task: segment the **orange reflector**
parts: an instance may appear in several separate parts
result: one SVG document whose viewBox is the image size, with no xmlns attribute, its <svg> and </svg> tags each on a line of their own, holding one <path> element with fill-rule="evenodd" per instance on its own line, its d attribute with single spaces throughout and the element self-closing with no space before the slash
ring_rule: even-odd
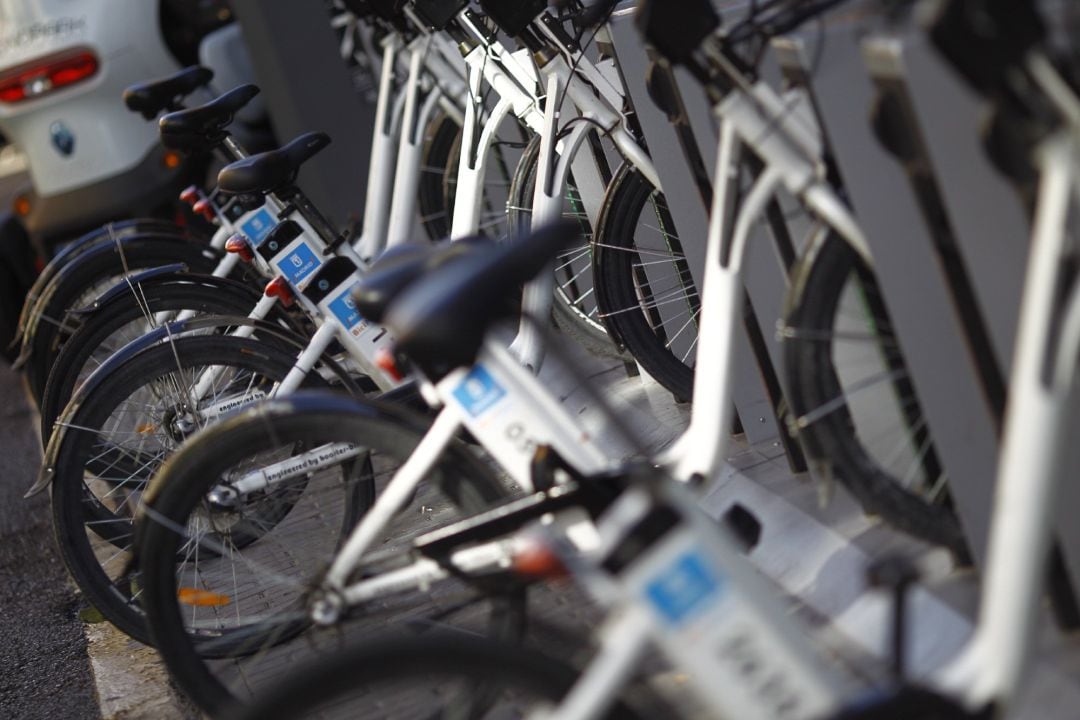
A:
<svg viewBox="0 0 1080 720">
<path fill-rule="evenodd" d="M 147 423 L 139 426 L 135 429 L 138 434 L 148 434 L 153 433 L 156 429 L 156 425 L 151 423 Z"/>
<path fill-rule="evenodd" d="M 389 348 L 384 347 L 377 349 L 375 357 L 375 364 L 387 374 L 392 379 L 396 381 L 402 381 L 403 375 L 397 365 L 393 354 Z"/>
<path fill-rule="evenodd" d="M 215 209 L 208 199 L 204 198 L 195 202 L 192 208 L 195 213 L 200 214 L 208 221 L 213 221 L 216 217 Z"/>
<path fill-rule="evenodd" d="M 561 560 L 549 547 L 535 542 L 518 551 L 513 558 L 513 570 L 523 576 L 535 578 L 554 578 L 566 576 L 568 572 Z"/>
<path fill-rule="evenodd" d="M 198 201 L 200 197 L 199 188 L 193 184 L 181 191 L 179 198 L 181 201 L 189 205 L 194 205 L 194 203 Z"/>
<path fill-rule="evenodd" d="M 175 151 L 167 150 L 162 157 L 162 161 L 165 167 L 169 169 L 175 169 L 181 165 L 181 156 Z"/>
<path fill-rule="evenodd" d="M 242 261 L 249 262 L 253 260 L 254 255 L 245 237 L 239 233 L 233 233 L 225 243 L 225 250 L 229 253 L 234 253 L 238 255 Z"/>
<path fill-rule="evenodd" d="M 294 301 L 294 296 L 291 288 L 283 276 L 278 276 L 266 284 L 264 292 L 266 296 L 275 297 L 286 307 L 291 306 Z"/>
<path fill-rule="evenodd" d="M 192 606 L 203 607 L 216 607 L 228 605 L 231 601 L 230 596 L 194 588 L 179 588 L 177 594 L 180 603 Z"/>
<path fill-rule="evenodd" d="M 19 216 L 24 217 L 30 214 L 31 204 L 29 198 L 25 195 L 20 195 L 15 198 L 13 205 L 14 212 Z"/>
</svg>

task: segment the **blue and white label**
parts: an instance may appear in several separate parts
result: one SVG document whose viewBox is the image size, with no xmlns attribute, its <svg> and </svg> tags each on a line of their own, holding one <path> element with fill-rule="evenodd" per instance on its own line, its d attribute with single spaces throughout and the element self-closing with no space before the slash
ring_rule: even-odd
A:
<svg viewBox="0 0 1080 720">
<path fill-rule="evenodd" d="M 270 233 L 277 224 L 270 212 L 265 208 L 261 208 L 241 224 L 240 229 L 251 242 L 255 246 L 260 245 Z"/>
<path fill-rule="evenodd" d="M 501 386 L 497 382 L 483 366 L 476 365 L 453 392 L 454 397 L 472 417 L 477 417 L 498 403 L 506 394 L 506 390 Z"/>
<path fill-rule="evenodd" d="M 646 595 L 649 601 L 664 619 L 673 626 L 678 626 L 694 615 L 708 608 L 711 603 L 718 600 L 724 588 L 724 581 L 715 575 L 705 558 L 698 552 L 686 552 L 678 557 L 675 562 L 646 586 Z"/>
<path fill-rule="evenodd" d="M 359 285 L 359 281 L 357 281 L 335 299 L 329 303 L 328 307 L 346 329 L 351 331 L 355 326 L 361 323 L 363 319 L 357 308 L 352 296 L 353 289 Z"/>
<path fill-rule="evenodd" d="M 301 244 L 277 263 L 278 268 L 291 284 L 298 285 L 318 268 L 321 263 L 311 248 L 306 244 Z"/>
</svg>

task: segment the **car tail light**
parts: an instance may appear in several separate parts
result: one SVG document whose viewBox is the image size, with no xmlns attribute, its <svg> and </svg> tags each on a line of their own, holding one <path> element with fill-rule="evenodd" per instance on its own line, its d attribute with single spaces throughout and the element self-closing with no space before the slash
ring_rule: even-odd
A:
<svg viewBox="0 0 1080 720">
<path fill-rule="evenodd" d="M 95 75 L 99 68 L 99 62 L 96 56 L 88 50 L 83 49 L 46 57 L 18 67 L 0 74 L 0 102 L 15 103 L 41 97 L 49 93 L 78 83 Z"/>
<path fill-rule="evenodd" d="M 293 304 L 295 298 L 291 288 L 283 276 L 279 276 L 267 283 L 264 291 L 266 296 L 277 298 L 286 308 Z"/>
</svg>

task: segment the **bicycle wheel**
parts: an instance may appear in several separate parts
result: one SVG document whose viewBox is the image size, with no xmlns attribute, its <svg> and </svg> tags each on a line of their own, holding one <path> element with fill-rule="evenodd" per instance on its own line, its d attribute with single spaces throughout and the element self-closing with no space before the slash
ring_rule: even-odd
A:
<svg viewBox="0 0 1080 720">
<path fill-rule="evenodd" d="M 298 395 L 247 411 L 196 437 L 168 463 L 152 486 L 144 519 L 139 526 L 140 553 L 146 587 L 146 607 L 154 639 L 177 684 L 206 712 L 215 714 L 281 682 L 299 658 L 333 651 L 345 637 L 357 641 L 390 625 L 420 633 L 439 627 L 503 637 L 519 633 L 524 599 L 515 586 L 506 594 L 491 594 L 457 578 L 440 581 L 428 591 L 405 580 L 348 607 L 338 622 L 323 626 L 311 624 L 310 603 L 318 596 L 322 576 L 340 547 L 342 527 L 337 519 L 340 503 L 321 496 L 325 481 L 313 479 L 291 513 L 254 543 L 237 553 L 228 529 L 259 509 L 259 498 L 238 498 L 227 506 L 216 501 L 222 487 L 242 487 L 238 479 L 260 471 L 287 486 L 297 469 L 274 462 L 278 448 L 304 447 L 325 458 L 319 472 L 332 474 L 324 486 L 333 492 L 341 483 L 334 471 L 340 462 L 363 458 L 371 470 L 371 480 L 378 489 L 414 451 L 427 425 L 385 405 Z M 467 450 L 453 445 L 419 487 L 412 503 L 389 522 L 372 554 L 384 559 L 376 566 L 370 559 L 352 580 L 380 576 L 385 564 L 400 570 L 412 538 L 447 521 L 482 510 L 506 494 L 502 484 Z"/>
<path fill-rule="evenodd" d="M 377 643 L 353 647 L 302 667 L 247 708 L 233 716 L 237 720 L 272 717 L 288 720 L 303 718 L 354 718 L 368 720 L 398 718 L 490 719 L 526 716 L 531 709 L 552 708 L 571 688 L 578 673 L 565 663 L 517 646 L 466 637 L 450 636 L 427 638 L 388 638 Z M 602 718 L 626 720 L 650 716 L 636 711 L 631 702 L 621 697 Z"/>
<path fill-rule="evenodd" d="M 609 357 L 626 358 L 625 354 L 613 342 L 600 318 L 595 295 L 593 272 L 593 230 L 577 187 L 571 175 L 563 191 L 563 218 L 576 220 L 581 226 L 582 242 L 558 256 L 555 263 L 555 288 L 553 316 L 559 328 L 573 337 L 594 354 Z M 533 198 L 541 138 L 538 134 L 532 138 L 524 151 L 516 169 L 511 186 L 508 219 L 512 233 L 519 234 L 527 232 L 531 226 Z"/>
<path fill-rule="evenodd" d="M 28 293 L 20 314 L 18 326 L 20 330 L 26 328 L 35 305 L 47 285 L 63 267 L 79 257 L 81 253 L 103 238 L 113 238 L 141 234 L 167 235 L 179 238 L 190 237 L 189 233 L 174 224 L 160 220 L 143 218 L 113 222 L 89 232 L 63 245 L 39 274 Z"/>
<path fill-rule="evenodd" d="M 783 327 L 785 368 L 792 409 L 798 431 L 810 455 L 850 491 L 868 513 L 877 515 L 892 526 L 921 539 L 950 549 L 962 562 L 970 559 L 961 526 L 951 507 L 945 473 L 936 456 L 933 442 L 873 274 L 853 249 L 837 235 L 831 233 L 812 246 L 791 286 L 798 291 Z"/>
<path fill-rule="evenodd" d="M 257 290 L 237 281 L 187 273 L 178 273 L 144 279 L 133 292 L 125 292 L 104 303 L 92 313 L 73 322 L 78 328 L 62 346 L 53 363 L 43 394 L 40 412 L 43 445 L 47 445 L 54 423 L 78 386 L 96 369 L 123 346 L 160 325 L 159 314 L 164 313 L 166 319 L 174 319 L 177 313 L 189 311 L 198 315 L 247 315 L 261 297 Z M 275 306 L 271 320 L 284 321 L 287 316 Z"/>
<path fill-rule="evenodd" d="M 599 315 L 615 339 L 626 347 L 645 371 L 682 401 L 691 400 L 700 300 L 664 197 L 632 165 L 624 164 L 613 178 L 598 224 L 600 229 L 595 243 L 594 278 Z"/>
<path fill-rule="evenodd" d="M 40 301 L 39 311 L 29 338 L 31 358 L 26 367 L 26 374 L 33 397 L 39 403 L 56 353 L 72 329 L 69 323 L 69 311 L 86 305 L 101 292 L 121 280 L 126 272 L 183 262 L 193 272 L 212 273 L 221 254 L 200 243 L 155 236 L 135 236 L 121 241 L 123 256 L 118 249 L 118 243 L 108 239 L 100 241 L 98 247 L 85 253 L 62 270 L 49 285 Z"/>
<path fill-rule="evenodd" d="M 105 369 L 90 382 L 62 418 L 50 449 L 53 470 L 52 497 L 54 527 L 63 559 L 86 598 L 112 623 L 137 640 L 150 641 L 138 601 L 141 581 L 132 561 L 132 519 L 151 476 L 186 437 L 208 423 L 208 408 L 238 406 L 268 394 L 293 366 L 296 350 L 274 339 L 200 335 L 180 338 L 149 348 Z M 214 373 L 210 391 L 196 403 L 191 400 L 195 379 L 210 371 Z M 312 372 L 307 382 L 324 386 L 322 378 Z"/>
<path fill-rule="evenodd" d="M 421 172 L 418 189 L 418 206 L 420 214 L 420 220 L 430 240 L 440 240 L 449 236 L 451 227 L 451 206 L 446 206 L 447 199 L 444 193 L 444 184 L 452 152 L 460 146 L 461 126 L 445 113 L 439 112 L 429 124 L 426 130 Z"/>
</svg>

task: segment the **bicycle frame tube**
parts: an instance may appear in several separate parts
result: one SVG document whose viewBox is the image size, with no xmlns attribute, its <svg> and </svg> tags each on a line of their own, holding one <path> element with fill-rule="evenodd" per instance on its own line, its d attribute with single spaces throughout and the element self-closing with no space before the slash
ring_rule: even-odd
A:
<svg viewBox="0 0 1080 720">
<path fill-rule="evenodd" d="M 734 359 L 733 353 L 742 301 L 741 265 L 749 222 L 741 223 L 742 237 L 732 230 L 737 179 L 724 169 L 738 166 L 741 149 L 735 128 L 729 123 L 721 121 L 718 151 L 716 180 L 708 231 L 705 271 L 699 325 L 703 328 L 699 335 L 695 367 L 709 368 L 708 372 L 695 374 L 693 401 L 690 424 L 674 445 L 661 454 L 660 460 L 678 480 L 688 480 L 696 476 L 713 477 L 719 472 L 725 459 L 731 418 L 730 386 Z M 748 198 L 739 215 L 750 218 L 749 211 L 762 209 L 768 198 L 758 191 L 754 196 L 760 207 L 751 209 Z M 754 189 L 775 187 L 775 175 L 762 174 Z M 726 263 L 720 254 L 725 235 L 731 235 L 731 251 Z"/>
<path fill-rule="evenodd" d="M 1080 350 L 1074 328 L 1068 328 L 1059 342 L 1058 309 L 1064 307 L 1067 326 L 1075 326 L 1080 300 L 1076 286 L 1063 302 L 1056 297 L 1066 265 L 1061 262 L 1071 251 L 1066 230 L 1069 207 L 1080 187 L 1075 174 L 1080 155 L 1075 138 L 1067 135 L 1053 138 L 1040 148 L 1041 180 L 1030 255 L 1026 273 L 1005 418 L 978 626 L 970 643 L 938 679 L 945 688 L 965 698 L 973 709 L 991 702 L 1006 707 L 1015 700 L 1029 662 L 1041 601 L 1046 558 L 1051 539 L 1053 511 L 1066 468 L 1063 463 L 1075 386 L 1076 359 Z"/>
<path fill-rule="evenodd" d="M 370 260 L 382 250 L 388 228 L 390 200 L 393 189 L 394 154 L 396 147 L 395 139 L 404 109 L 404 96 L 393 97 L 394 71 L 400 49 L 400 40 L 397 35 L 391 35 L 384 43 L 383 56 L 371 148 L 362 229 L 360 235 L 353 243 L 353 247 L 362 258 Z"/>
<path fill-rule="evenodd" d="M 475 131 L 480 110 L 476 101 L 480 96 L 482 68 L 473 62 L 470 66 L 469 85 L 469 100 L 466 105 L 454 207 L 451 229 L 451 239 L 458 239 L 475 234 L 479 229 L 484 179 L 487 168 L 487 152 L 494 140 L 499 127 L 513 106 L 513 100 L 500 92 L 500 99 L 491 112 L 478 138 Z M 482 47 L 472 52 L 482 52 Z"/>
<path fill-rule="evenodd" d="M 579 124 L 561 144 L 562 155 L 556 166 L 553 162 L 559 112 L 555 102 L 549 102 L 545 110 L 544 124 L 537 162 L 531 226 L 534 230 L 554 222 L 562 215 L 562 189 L 568 181 L 570 166 L 589 130 L 587 124 Z M 548 318 L 552 309 L 554 286 L 554 271 L 549 267 L 526 285 L 523 300 L 523 317 L 516 337 L 511 345 L 511 350 L 523 365 L 534 372 L 538 371 L 543 361 L 544 351 L 542 339 L 530 318 Z M 550 74 L 547 83 L 547 98 L 559 97 L 560 80 L 557 74 Z"/>
<path fill-rule="evenodd" d="M 536 449 L 541 446 L 549 446 L 572 467 L 586 474 L 600 473 L 610 466 L 609 456 L 595 444 L 595 440 L 537 378 L 522 366 L 499 341 L 488 338 L 472 368 L 459 368 L 438 382 L 436 388 L 447 412 L 454 412 L 482 446 L 500 465 L 513 481 L 527 491 L 533 490 L 532 463 Z"/>
<path fill-rule="evenodd" d="M 343 588 L 349 575 L 389 521 L 406 503 L 419 483 L 437 464 L 443 452 L 456 435 L 462 424 L 454 413 L 443 410 L 406 461 L 402 464 L 350 535 L 340 552 L 336 555 L 324 581 L 324 586 L 339 590 Z"/>
<path fill-rule="evenodd" d="M 386 242 L 386 247 L 392 247 L 409 240 L 414 225 L 423 145 L 423 134 L 442 94 L 438 85 L 431 89 L 418 109 L 423 90 L 422 81 L 425 60 L 431 45 L 430 38 L 424 37 L 410 55 L 409 72 L 404 91 L 405 99 L 396 164 Z"/>
</svg>

